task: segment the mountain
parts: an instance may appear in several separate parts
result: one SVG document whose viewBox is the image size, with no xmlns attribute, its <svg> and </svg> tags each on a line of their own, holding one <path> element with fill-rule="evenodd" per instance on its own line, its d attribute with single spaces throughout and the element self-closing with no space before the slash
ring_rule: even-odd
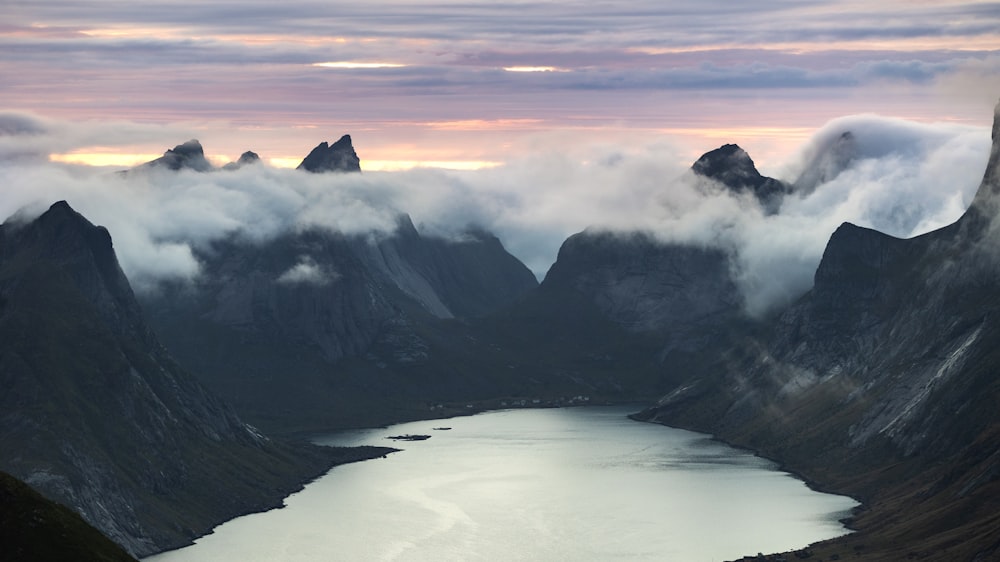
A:
<svg viewBox="0 0 1000 562">
<path fill-rule="evenodd" d="M 529 270 L 505 250 L 496 236 L 474 229 L 453 240 L 421 235 L 406 215 L 400 215 L 395 232 L 346 235 L 319 229 L 284 234 L 268 241 L 251 241 L 235 236 L 196 253 L 203 270 L 196 284 L 165 285 L 158 291 L 140 296 L 152 322 L 170 351 L 195 372 L 204 383 L 232 402 L 255 425 L 278 432 L 380 423 L 425 416 L 429 404 L 495 395 L 499 390 L 482 371 L 458 368 L 482 354 L 467 334 L 466 323 L 510 304 L 538 284 Z"/>
<path fill-rule="evenodd" d="M 706 335 L 713 327 L 727 325 L 742 315 L 742 298 L 732 278 L 729 256 L 724 250 L 697 245 L 659 240 L 654 234 L 640 231 L 616 232 L 590 229 L 567 238 L 542 285 L 543 291 L 578 294 L 598 309 L 608 319 L 630 332 L 661 332 L 678 336 L 667 347 L 697 347 L 698 334 Z M 694 174 L 717 182 L 729 191 L 739 194 L 749 193 L 760 207 L 777 209 L 783 196 L 792 189 L 780 181 L 762 176 L 747 153 L 737 145 L 727 144 L 700 157 L 690 168 Z"/>
<path fill-rule="evenodd" d="M 865 508 L 851 521 L 858 533 L 809 548 L 814 556 L 872 560 L 994 560 L 1000 555 L 1000 421 L 995 404 L 1000 403 L 1000 261 L 995 222 L 1000 205 L 1000 105 L 993 126 L 993 146 L 981 186 L 971 206 L 955 224 L 912 239 L 901 239 L 845 223 L 830 238 L 810 292 L 762 329 L 744 337 L 741 344 L 723 349 L 692 372 L 694 376 L 667 394 L 640 418 L 713 433 L 722 439 L 763 452 L 822 487 L 862 499 Z"/>
<path fill-rule="evenodd" d="M 11 220 L 0 227 L 0 378 L 0 468 L 28 483 L 42 494 L 69 507 L 132 554 L 139 556 L 184 545 L 223 521 L 244 513 L 277 507 L 288 494 L 336 463 L 383 452 L 340 450 L 271 440 L 241 421 L 231 408 L 206 390 L 168 355 L 147 325 L 128 282 L 120 269 L 108 230 L 94 225 L 61 201 L 34 220 Z"/>
<path fill-rule="evenodd" d="M 188 169 L 200 172 L 210 171 L 214 169 L 213 165 L 206 159 L 203 148 L 198 140 L 193 139 L 165 151 L 163 156 L 139 166 L 138 169 L 166 169 L 176 171 L 183 169 Z"/>
<path fill-rule="evenodd" d="M 360 160 L 353 146 L 350 135 L 344 135 L 337 141 L 331 145 L 324 141 L 312 150 L 303 160 L 297 168 L 315 173 L 330 172 L 361 172 Z"/>
<path fill-rule="evenodd" d="M 254 164 L 260 161 L 259 155 L 251 151 L 246 151 L 240 156 L 236 162 L 231 162 L 224 165 L 222 169 L 229 171 L 240 169 L 244 166 Z"/>
<path fill-rule="evenodd" d="M 692 166 L 692 171 L 697 175 L 709 178 L 718 182 L 731 191 L 738 194 L 749 193 L 758 201 L 768 214 L 774 214 L 779 210 L 784 196 L 792 192 L 793 187 L 778 180 L 761 175 L 747 152 L 736 144 L 727 144 L 701 156 Z"/>
<path fill-rule="evenodd" d="M 55 562 L 69 560 L 103 562 L 135 562 L 135 558 L 87 523 L 75 512 L 40 495 L 27 485 L 8 474 L 0 472 L 0 544 L 3 548 L 3 560 L 28 560 L 40 562 L 49 561 Z"/>
<path fill-rule="evenodd" d="M 733 278 L 729 254 L 721 249 L 661 240 L 655 234 L 638 230 L 621 232 L 591 229 L 569 236 L 538 289 L 526 295 L 517 304 L 481 322 L 486 334 L 509 350 L 516 364 L 536 366 L 533 376 L 566 393 L 583 393 L 612 399 L 649 400 L 680 382 L 676 372 L 662 369 L 664 364 L 682 365 L 698 361 L 703 354 L 714 353 L 719 343 L 728 341 L 754 322 L 743 313 L 743 300 Z M 712 180 L 712 186 L 748 196 L 748 203 L 776 209 L 791 187 L 761 175 L 744 149 L 730 144 L 704 154 L 691 167 L 692 174 Z"/>
<path fill-rule="evenodd" d="M 333 171 L 338 172 L 360 172 L 360 160 L 353 146 L 350 135 L 343 135 L 340 139 L 331 145 L 324 141 L 313 149 L 303 160 L 297 168 L 316 173 Z M 135 167 L 125 173 L 141 170 L 164 169 L 173 171 L 190 170 L 201 172 L 219 171 L 205 156 L 203 147 L 198 140 L 192 139 L 166 151 L 161 157 Z M 255 152 L 245 151 L 237 161 L 225 164 L 220 170 L 231 171 L 259 162 L 260 158 Z"/>
</svg>

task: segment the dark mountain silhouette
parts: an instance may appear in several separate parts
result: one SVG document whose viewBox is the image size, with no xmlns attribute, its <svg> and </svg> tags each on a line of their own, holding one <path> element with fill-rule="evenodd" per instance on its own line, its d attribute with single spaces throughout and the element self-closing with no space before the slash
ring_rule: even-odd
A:
<svg viewBox="0 0 1000 562">
<path fill-rule="evenodd" d="M 719 182 L 731 191 L 740 194 L 750 192 L 758 201 L 768 214 L 776 213 L 780 208 L 783 198 L 792 191 L 792 186 L 775 179 L 763 176 L 759 173 L 753 161 L 744 149 L 734 144 L 727 144 L 701 156 L 692 166 L 692 170 L 695 174 L 709 178 Z"/>
<path fill-rule="evenodd" d="M 136 556 L 183 545 L 223 521 L 240 514 L 279 506 L 282 498 L 339 461 L 365 456 L 369 452 L 294 445 L 269 439 L 241 421 L 229 406 L 208 392 L 169 357 L 144 320 L 128 282 L 118 264 L 108 231 L 89 222 L 62 201 L 31 222 L 8 222 L 0 226 L 0 383 L 0 467 L 49 497 L 69 507 Z"/>
<path fill-rule="evenodd" d="M 165 151 L 163 156 L 141 165 L 136 169 L 154 169 L 159 168 L 177 171 L 183 169 L 188 169 L 200 172 L 210 171 L 214 169 L 213 165 L 206 159 L 203 148 L 198 140 L 193 139 Z"/>
<path fill-rule="evenodd" d="M 330 172 L 361 172 L 360 160 L 353 146 L 350 135 L 344 135 L 337 141 L 331 145 L 324 141 L 312 150 L 303 160 L 297 168 L 315 173 Z"/>
</svg>

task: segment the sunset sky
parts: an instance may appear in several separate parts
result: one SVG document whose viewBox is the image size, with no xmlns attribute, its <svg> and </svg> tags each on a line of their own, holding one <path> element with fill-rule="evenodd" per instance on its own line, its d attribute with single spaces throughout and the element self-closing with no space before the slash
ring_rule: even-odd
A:
<svg viewBox="0 0 1000 562">
<path fill-rule="evenodd" d="M 0 112 L 31 117 L 66 129 L 65 141 L 51 149 L 58 159 L 121 165 L 149 159 L 190 138 L 198 138 L 217 164 L 236 159 L 243 150 L 254 150 L 274 166 L 296 165 L 314 145 L 350 132 L 366 170 L 424 164 L 467 169 L 500 164 L 531 150 L 591 142 L 643 145 L 660 142 L 684 147 L 674 153 L 690 158 L 726 142 L 736 142 L 748 150 L 765 172 L 778 165 L 829 119 L 849 114 L 874 113 L 919 121 L 986 126 L 1000 90 L 1000 3 L 963 1 L 788 1 L 734 2 L 723 0 L 601 2 L 564 0 L 552 2 L 415 1 L 333 2 L 315 0 L 151 1 L 6 0 L 0 7 Z"/>
</svg>

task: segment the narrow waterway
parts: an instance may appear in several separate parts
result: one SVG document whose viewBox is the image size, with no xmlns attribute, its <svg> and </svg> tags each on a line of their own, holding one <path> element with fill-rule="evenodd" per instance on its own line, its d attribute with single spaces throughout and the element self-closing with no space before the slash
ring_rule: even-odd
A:
<svg viewBox="0 0 1000 562">
<path fill-rule="evenodd" d="M 794 549 L 848 532 L 839 522 L 857 504 L 849 498 L 815 492 L 768 461 L 709 439 L 706 435 L 626 419 L 632 409 L 621 407 L 578 408 L 500 411 L 447 420 L 408 423 L 386 428 L 337 433 L 316 440 L 320 443 L 342 445 L 393 445 L 405 450 L 380 459 L 338 467 L 286 500 L 286 508 L 231 520 L 190 547 L 146 559 L 153 562 L 240 561 L 317 561 L 570 560 L 579 561 L 638 560 L 719 561 L 757 553 Z M 387 436 L 429 435 L 428 440 L 392 442 Z"/>
</svg>

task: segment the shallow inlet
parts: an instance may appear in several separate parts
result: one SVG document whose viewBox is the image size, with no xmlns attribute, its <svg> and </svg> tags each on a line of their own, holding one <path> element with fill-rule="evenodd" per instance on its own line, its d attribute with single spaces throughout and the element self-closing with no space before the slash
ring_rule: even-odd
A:
<svg viewBox="0 0 1000 562">
<path fill-rule="evenodd" d="M 635 408 L 616 406 L 500 411 L 453 419 L 406 423 L 386 428 L 337 433 L 317 439 L 319 443 L 335 445 L 394 445 L 406 449 L 389 457 L 340 467 L 286 499 L 286 508 L 231 520 L 187 548 L 147 558 L 148 562 L 350 560 L 354 561 L 529 560 L 656 560 L 719 561 L 756 553 L 792 550 L 849 532 L 839 522 L 857 503 L 850 498 L 815 492 L 771 462 L 713 440 L 707 435 L 626 419 Z M 387 440 L 398 435 L 431 435 L 428 439 L 409 442 Z"/>
</svg>

